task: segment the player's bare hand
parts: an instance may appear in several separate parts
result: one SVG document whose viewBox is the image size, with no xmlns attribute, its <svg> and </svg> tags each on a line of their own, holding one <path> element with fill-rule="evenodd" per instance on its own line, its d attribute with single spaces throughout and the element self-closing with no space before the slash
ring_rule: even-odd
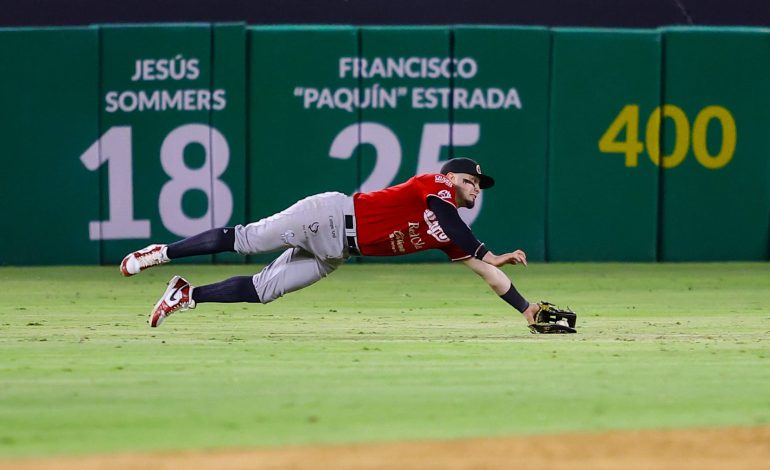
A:
<svg viewBox="0 0 770 470">
<path fill-rule="evenodd" d="M 488 251 L 483 260 L 484 261 L 497 267 L 500 267 L 507 264 L 522 264 L 527 267 L 526 252 L 517 249 L 516 251 L 499 255 L 495 255 Z"/>
<path fill-rule="evenodd" d="M 513 252 L 505 255 L 509 257 L 509 261 L 506 263 L 513 264 L 522 264 L 527 267 L 527 262 L 526 253 L 522 250 L 517 250 Z"/>
</svg>

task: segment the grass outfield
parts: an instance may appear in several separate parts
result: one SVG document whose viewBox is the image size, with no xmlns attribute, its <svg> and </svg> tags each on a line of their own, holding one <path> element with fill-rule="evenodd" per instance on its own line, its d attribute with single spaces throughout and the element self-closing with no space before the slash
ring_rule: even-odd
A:
<svg viewBox="0 0 770 470">
<path fill-rule="evenodd" d="M 495 436 L 623 429 L 770 424 L 770 263 L 689 264 L 548 264 L 506 268 L 526 296 L 571 306 L 579 313 L 577 336 L 536 336 L 529 333 L 523 320 L 466 268 L 449 265 L 358 265 L 350 263 L 316 285 L 268 305 L 210 304 L 173 316 L 157 330 L 146 326 L 146 314 L 164 290 L 166 281 L 178 271 L 196 285 L 251 271 L 251 266 L 163 266 L 129 279 L 120 278 L 116 267 L 0 268 L 0 457 L 103 453 L 135 450 L 188 449 Z"/>
</svg>

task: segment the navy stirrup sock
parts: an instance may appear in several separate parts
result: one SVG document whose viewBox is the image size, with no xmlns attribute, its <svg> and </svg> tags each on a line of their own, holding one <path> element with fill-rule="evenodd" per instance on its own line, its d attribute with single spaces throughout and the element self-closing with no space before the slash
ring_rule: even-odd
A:
<svg viewBox="0 0 770 470">
<path fill-rule="evenodd" d="M 205 255 L 226 252 L 234 252 L 235 236 L 235 230 L 231 226 L 222 228 L 212 229 L 168 245 L 167 254 L 168 258 L 172 259 L 200 255 Z"/>
<path fill-rule="evenodd" d="M 216 283 L 193 288 L 193 300 L 197 303 L 210 302 L 225 303 L 248 302 L 254 303 L 260 301 L 252 280 L 252 276 L 238 276 Z"/>
<path fill-rule="evenodd" d="M 500 297 L 515 308 L 522 314 L 529 306 L 529 302 L 525 300 L 513 285 L 512 283 L 508 291 Z"/>
</svg>

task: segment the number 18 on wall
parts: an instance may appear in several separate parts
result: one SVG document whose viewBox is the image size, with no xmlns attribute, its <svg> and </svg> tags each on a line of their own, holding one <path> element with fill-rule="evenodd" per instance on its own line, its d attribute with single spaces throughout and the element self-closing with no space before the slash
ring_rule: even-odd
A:
<svg viewBox="0 0 770 470">
<path fill-rule="evenodd" d="M 161 221 L 168 230 L 178 236 L 190 236 L 213 227 L 226 225 L 232 216 L 233 199 L 231 190 L 220 178 L 227 168 L 229 161 L 229 149 L 226 139 L 218 130 L 204 124 L 187 124 L 174 129 L 163 141 L 160 151 L 160 161 L 163 169 L 170 178 L 161 188 L 158 205 Z M 140 239 L 151 238 L 151 228 L 149 219 L 134 219 L 134 189 L 132 161 L 132 129 L 128 126 L 117 126 L 109 129 L 81 155 L 80 159 L 87 169 L 94 171 L 106 163 L 107 167 L 108 199 L 109 219 L 89 222 L 89 236 L 91 240 Z M 200 217 L 190 217 L 185 214 L 182 205 L 183 194 L 191 190 L 199 190 L 207 196 L 207 212 Z M 206 152 L 203 165 L 197 168 L 188 167 L 184 160 L 184 149 L 190 144 L 200 144 Z"/>
</svg>

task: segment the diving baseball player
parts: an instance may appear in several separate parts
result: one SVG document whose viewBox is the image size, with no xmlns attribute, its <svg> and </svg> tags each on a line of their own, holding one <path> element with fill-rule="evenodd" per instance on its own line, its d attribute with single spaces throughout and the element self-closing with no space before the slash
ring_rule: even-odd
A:
<svg viewBox="0 0 770 470">
<path fill-rule="evenodd" d="M 439 173 L 418 175 L 401 184 L 377 191 L 349 196 L 334 191 L 307 197 L 279 213 L 250 224 L 213 229 L 168 245 L 152 245 L 127 255 L 119 268 L 124 276 L 132 276 L 148 268 L 179 258 L 233 251 L 245 255 L 283 251 L 275 260 L 255 275 L 234 277 L 215 284 L 193 286 L 180 276 L 174 276 L 150 315 L 149 326 L 156 327 L 176 311 L 195 308 L 197 304 L 209 302 L 270 302 L 286 294 L 309 286 L 332 272 L 352 256 L 397 256 L 433 249 L 440 249 L 453 261 L 460 261 L 485 280 L 492 290 L 523 315 L 533 333 L 574 332 L 574 314 L 547 303 L 529 303 L 517 290 L 499 267 L 508 264 L 527 264 L 526 254 L 522 250 L 496 255 L 477 239 L 458 214 L 458 208 L 472 208 L 481 190 L 493 187 L 494 179 L 482 173 L 477 162 L 467 158 L 456 158 L 446 162 Z"/>
</svg>

